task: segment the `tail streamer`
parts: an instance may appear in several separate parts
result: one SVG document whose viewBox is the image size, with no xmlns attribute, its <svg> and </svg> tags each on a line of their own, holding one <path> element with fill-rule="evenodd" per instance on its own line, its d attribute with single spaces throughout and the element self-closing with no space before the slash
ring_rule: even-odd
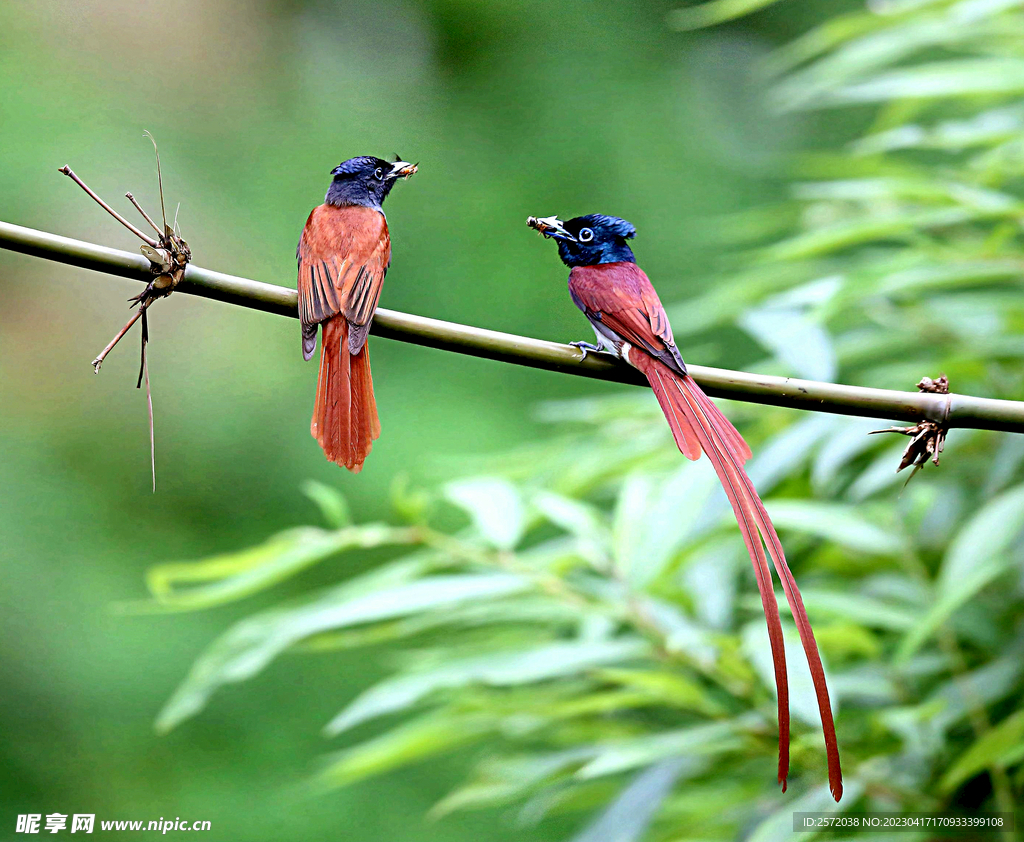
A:
<svg viewBox="0 0 1024 842">
<path fill-rule="evenodd" d="M 808 663 L 817 699 L 825 741 L 830 789 L 835 800 L 839 802 L 843 791 L 841 766 L 834 722 L 821 659 L 800 592 L 786 560 L 779 538 L 759 496 L 742 465 L 751 457 L 751 451 L 736 429 L 690 376 L 679 375 L 657 360 L 633 347 L 629 352 L 629 362 L 647 377 L 670 426 L 677 446 L 688 459 L 695 460 L 703 452 L 707 454 L 720 480 L 734 512 L 752 563 L 767 624 L 778 694 L 779 750 L 778 779 L 785 792 L 789 768 L 790 720 L 788 679 L 782 626 L 768 559 L 770 554 L 795 621 Z"/>
</svg>

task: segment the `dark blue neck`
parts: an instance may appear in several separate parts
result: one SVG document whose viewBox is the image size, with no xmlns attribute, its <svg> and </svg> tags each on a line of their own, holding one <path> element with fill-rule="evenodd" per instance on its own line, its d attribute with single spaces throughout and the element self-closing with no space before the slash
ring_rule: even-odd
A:
<svg viewBox="0 0 1024 842">
<path fill-rule="evenodd" d="M 598 263 L 609 263 L 622 262 L 637 263 L 634 254 L 629 246 L 624 241 L 621 244 L 602 251 L 601 258 Z"/>
<path fill-rule="evenodd" d="M 368 190 L 366 183 L 360 180 L 348 178 L 337 178 L 331 184 L 325 196 L 325 204 L 339 206 L 361 206 L 370 208 L 383 213 L 382 206 L 383 198 L 375 191 Z"/>
<path fill-rule="evenodd" d="M 573 243 L 563 240 L 558 241 L 559 255 L 564 264 L 570 267 L 587 266 L 608 263 L 624 262 L 635 263 L 636 259 L 630 247 L 620 238 L 615 242 L 606 242 L 585 244 Z"/>
</svg>

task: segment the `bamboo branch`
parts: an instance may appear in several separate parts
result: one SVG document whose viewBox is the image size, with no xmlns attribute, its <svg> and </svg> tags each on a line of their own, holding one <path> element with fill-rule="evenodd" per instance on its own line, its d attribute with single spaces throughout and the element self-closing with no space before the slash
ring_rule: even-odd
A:
<svg viewBox="0 0 1024 842">
<path fill-rule="evenodd" d="M 1024 403 L 954 394 L 915 393 L 827 383 L 688 365 L 693 377 L 711 396 L 806 410 L 913 422 L 932 420 L 953 427 L 1024 432 Z M 422 346 L 553 371 L 636 385 L 647 385 L 640 374 L 625 364 L 594 354 L 581 361 L 579 351 L 571 346 L 382 309 L 376 312 L 371 332 L 376 335 Z M 0 221 L 0 247 L 86 269 L 147 282 L 152 279 L 149 260 L 143 256 Z M 189 265 L 175 292 L 191 294 L 297 319 L 297 296 L 294 290 Z"/>
</svg>

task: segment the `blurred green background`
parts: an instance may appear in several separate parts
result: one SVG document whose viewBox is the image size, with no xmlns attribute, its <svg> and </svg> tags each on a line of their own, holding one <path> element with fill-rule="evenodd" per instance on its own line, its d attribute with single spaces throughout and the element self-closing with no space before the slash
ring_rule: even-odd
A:
<svg viewBox="0 0 1024 842">
<path fill-rule="evenodd" d="M 128 189 L 153 213 L 158 204 L 149 129 L 161 145 L 165 192 L 198 265 L 294 287 L 294 246 L 308 211 L 322 200 L 332 166 L 353 154 L 401 155 L 422 166 L 387 202 L 394 252 L 382 306 L 552 340 L 588 339 L 589 329 L 568 298 L 555 250 L 524 228 L 527 214 L 610 212 L 638 225 L 637 254 L 671 310 L 686 357 L 697 362 L 904 388 L 944 367 L 962 391 L 1020 398 L 1018 319 L 1005 285 L 1019 283 L 1019 152 L 965 167 L 973 193 L 953 189 L 960 174 L 935 144 L 912 165 L 859 157 L 845 144 L 861 135 L 899 127 L 922 112 L 917 89 L 965 93 L 970 102 L 945 103 L 928 93 L 930 126 L 1001 105 L 1024 87 L 1019 61 L 999 44 L 1022 24 L 1013 4 L 909 3 L 786 1 L 714 28 L 678 32 L 674 2 L 243 2 L 13 2 L 0 4 L 0 196 L 6 221 L 132 250 L 137 243 L 56 169 L 66 163 L 125 214 Z M 544 400 L 630 393 L 629 389 L 371 339 L 383 434 L 358 477 L 326 464 L 307 430 L 317 370 L 302 362 L 296 322 L 180 295 L 158 303 L 151 317 L 158 493 L 150 494 L 145 396 L 133 389 L 138 363 L 134 333 L 94 376 L 88 363 L 123 322 L 133 283 L 0 251 L 0 676 L 0 835 L 11 835 L 18 812 L 88 812 L 103 818 L 189 817 L 212 820 L 214 839 L 562 839 L 581 823 L 572 813 L 524 830 L 492 809 L 427 820 L 424 815 L 469 767 L 470 749 L 329 793 L 311 795 L 303 785 L 325 747 L 318 731 L 362 687 L 385 674 L 386 647 L 280 660 L 254 681 L 216 695 L 204 713 L 163 737 L 153 733 L 154 717 L 206 643 L 234 620 L 379 562 L 374 552 L 329 561 L 248 602 L 204 613 L 133 616 L 117 606 L 144 596 L 144 571 L 155 563 L 238 549 L 318 516 L 298 488 L 312 478 L 342 490 L 357 522 L 390 517 L 393 484 L 429 485 L 475 468 L 486 457 L 555 435 L 535 410 Z M 959 488 L 943 467 L 897 504 L 897 485 L 875 483 L 882 509 L 899 505 L 913 518 L 964 519 L 1015 476 L 1021 454 L 989 435 L 970 441 L 982 464 L 1010 464 L 1000 479 Z M 856 294 L 869 280 L 922 266 L 900 256 L 927 245 L 931 261 L 995 259 L 1003 268 L 967 278 L 963 300 L 910 298 L 932 281 Z M 868 30 L 867 17 L 910 27 L 918 14 L 952 17 L 890 34 L 870 48 L 823 60 L 773 100 L 770 80 Z M 937 66 L 955 57 L 1005 62 L 986 89 L 976 66 L 958 89 L 955 73 L 857 80 L 919 51 Z M 828 498 L 844 490 L 801 479 L 805 464 L 785 463 L 789 498 Z M 755 441 L 772 441 L 801 416 L 753 409 Z M 833 465 L 872 456 L 850 443 L 833 447 Z M 936 569 L 949 530 L 924 548 L 924 568 Z M 820 286 L 757 310 L 770 295 L 818 280 Z M 986 135 L 989 145 L 1019 138 L 1019 120 Z M 820 23 L 821 43 L 779 49 Z M 980 20 L 972 41 L 945 43 Z M 772 326 L 785 325 L 788 341 L 772 343 Z M 771 785 L 771 740 L 761 765 Z M 841 180 L 870 174 L 858 191 Z M 830 347 L 828 325 L 845 340 Z"/>
</svg>

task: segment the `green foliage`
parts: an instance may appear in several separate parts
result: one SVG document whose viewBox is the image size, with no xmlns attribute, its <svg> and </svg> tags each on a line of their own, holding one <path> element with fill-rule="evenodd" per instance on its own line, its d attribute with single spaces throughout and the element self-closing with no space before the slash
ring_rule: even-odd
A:
<svg viewBox="0 0 1024 842">
<path fill-rule="evenodd" d="M 625 395 L 544 405 L 539 413 L 558 433 L 525 449 L 487 458 L 475 476 L 395 496 L 399 524 L 350 525 L 344 501 L 323 485 L 308 488 L 329 524 L 285 533 L 249 551 L 155 569 L 148 579 L 159 607 L 195 609 L 240 599 L 344 551 L 390 547 L 390 559 L 335 586 L 239 621 L 207 650 L 157 719 L 162 730 L 200 712 L 217 687 L 251 678 L 287 651 L 328 652 L 385 643 L 398 652 L 388 676 L 345 703 L 325 729 L 346 745 L 325 764 L 316 784 L 335 787 L 468 746 L 476 764 L 434 812 L 514 805 L 524 823 L 563 813 L 580 813 L 580 841 L 729 837 L 755 825 L 749 839 L 782 839 L 793 810 L 1009 808 L 1022 789 L 1024 633 L 1019 618 L 1024 502 L 1021 443 L 995 434 L 953 431 L 940 468 L 929 467 L 902 491 L 895 470 L 903 443 L 865 435 L 873 423 L 748 406 L 732 407 L 756 453 L 748 468 L 781 532 L 827 663 L 848 787 L 839 808 L 829 802 L 814 697 L 798 647 L 790 653 L 795 724 L 790 794 L 777 791 L 773 683 L 761 610 L 734 522 L 706 461 L 684 464 L 649 393 Z M 707 294 L 669 309 L 681 347 L 696 346 L 710 329 L 741 328 L 766 351 L 759 369 L 901 389 L 944 370 L 959 391 L 1022 399 L 1021 180 L 1024 176 L 1023 15 L 1016 2 L 891 2 L 830 20 L 764 61 L 775 107 L 804 119 L 832 120 L 841 105 L 860 127 L 841 148 L 802 154 L 791 200 L 714 226 L 749 248 L 744 265 L 726 262 Z M 718 3 L 706 19 L 752 9 L 765 3 Z"/>
</svg>

